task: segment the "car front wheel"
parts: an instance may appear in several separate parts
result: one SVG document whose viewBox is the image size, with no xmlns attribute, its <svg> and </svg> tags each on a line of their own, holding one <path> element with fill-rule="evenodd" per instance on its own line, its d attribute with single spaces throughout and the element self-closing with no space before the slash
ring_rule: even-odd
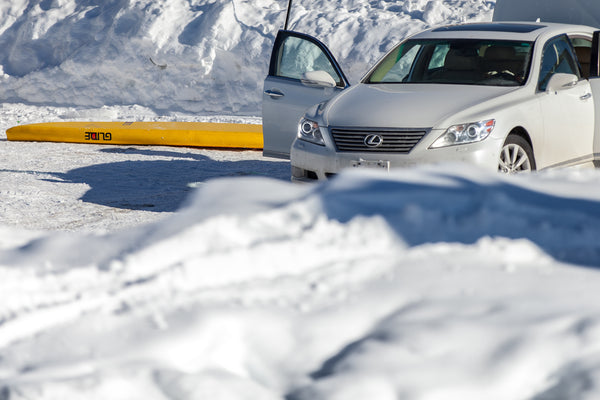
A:
<svg viewBox="0 0 600 400">
<path fill-rule="evenodd" d="M 499 158 L 498 167 L 499 172 L 510 174 L 534 171 L 536 167 L 532 149 L 529 143 L 523 138 L 517 135 L 509 135 L 506 140 L 501 150 Z"/>
</svg>

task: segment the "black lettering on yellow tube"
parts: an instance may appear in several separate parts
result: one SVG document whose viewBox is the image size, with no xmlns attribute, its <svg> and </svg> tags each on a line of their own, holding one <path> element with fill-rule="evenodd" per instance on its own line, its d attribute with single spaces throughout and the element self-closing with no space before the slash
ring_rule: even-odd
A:
<svg viewBox="0 0 600 400">
<path fill-rule="evenodd" d="M 85 132 L 85 140 L 88 141 L 111 141 L 112 139 L 112 134 L 109 132 Z"/>
</svg>

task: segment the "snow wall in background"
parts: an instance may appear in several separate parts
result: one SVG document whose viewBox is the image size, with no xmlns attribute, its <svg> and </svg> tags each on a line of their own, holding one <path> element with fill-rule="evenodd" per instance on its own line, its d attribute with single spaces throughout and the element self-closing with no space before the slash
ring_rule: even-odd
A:
<svg viewBox="0 0 600 400">
<path fill-rule="evenodd" d="M 210 114 L 260 115 L 262 86 L 274 37 L 284 23 L 287 0 L 16 0 L 0 2 L 0 101 L 42 105 L 92 107 L 138 104 L 151 108 L 160 113 L 175 111 Z M 290 28 L 316 36 L 329 45 L 351 79 L 355 81 L 386 51 L 403 38 L 429 26 L 467 21 L 491 19 L 495 0 L 383 0 L 366 2 L 362 0 L 296 0 L 291 15 Z"/>
</svg>

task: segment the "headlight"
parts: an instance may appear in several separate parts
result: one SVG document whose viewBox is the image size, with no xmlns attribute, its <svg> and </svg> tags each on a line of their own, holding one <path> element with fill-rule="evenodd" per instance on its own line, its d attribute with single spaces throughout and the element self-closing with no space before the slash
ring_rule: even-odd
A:
<svg viewBox="0 0 600 400">
<path fill-rule="evenodd" d="M 322 134 L 321 134 L 318 123 L 303 117 L 300 121 L 298 129 L 298 138 L 307 141 L 317 144 L 321 145 L 325 145 Z"/>
<path fill-rule="evenodd" d="M 472 143 L 481 141 L 488 137 L 495 127 L 495 118 L 478 122 L 456 125 L 449 127 L 429 148 L 439 148 L 449 146 Z"/>
</svg>

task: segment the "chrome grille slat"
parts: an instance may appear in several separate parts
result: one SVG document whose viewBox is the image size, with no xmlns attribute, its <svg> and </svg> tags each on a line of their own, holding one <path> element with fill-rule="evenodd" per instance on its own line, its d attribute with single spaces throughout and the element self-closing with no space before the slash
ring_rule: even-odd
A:
<svg viewBox="0 0 600 400">
<path fill-rule="evenodd" d="M 331 133 L 333 137 L 337 150 L 341 152 L 392 152 L 406 154 L 412 150 L 426 134 L 428 130 L 420 129 L 414 130 L 400 129 L 362 128 L 358 129 L 340 128 L 331 128 Z M 365 138 L 373 133 L 382 137 L 383 141 L 381 145 L 377 147 L 370 147 L 365 144 Z"/>
</svg>

